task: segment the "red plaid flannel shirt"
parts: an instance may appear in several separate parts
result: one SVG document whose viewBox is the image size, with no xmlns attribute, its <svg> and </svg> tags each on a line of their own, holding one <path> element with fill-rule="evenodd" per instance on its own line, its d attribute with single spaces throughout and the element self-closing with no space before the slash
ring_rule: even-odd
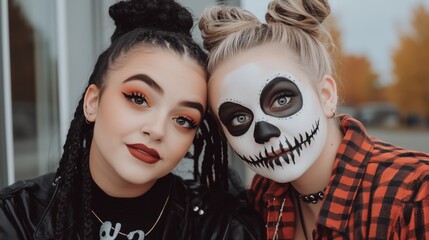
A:
<svg viewBox="0 0 429 240">
<path fill-rule="evenodd" d="M 390 145 L 375 138 L 368 136 L 363 126 L 356 120 L 348 116 L 340 116 L 341 126 L 344 137 L 338 150 L 329 184 L 325 191 L 325 197 L 316 224 L 313 228 L 313 239 L 429 239 L 429 154 L 417 152 Z M 281 184 L 260 176 L 256 174 L 252 184 L 250 194 L 254 207 L 263 215 L 266 222 L 267 240 L 273 238 L 281 204 L 284 198 L 285 203 L 278 232 L 278 239 L 294 239 L 294 234 L 296 221 L 295 208 L 291 196 L 293 190 L 289 183 Z"/>
</svg>

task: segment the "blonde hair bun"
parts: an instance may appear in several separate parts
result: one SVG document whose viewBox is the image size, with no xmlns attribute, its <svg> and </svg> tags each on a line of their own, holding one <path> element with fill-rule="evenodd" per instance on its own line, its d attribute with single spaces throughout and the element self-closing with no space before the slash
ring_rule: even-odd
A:
<svg viewBox="0 0 429 240">
<path fill-rule="evenodd" d="M 274 23 L 276 22 L 295 27 L 299 28 L 312 35 L 316 37 L 319 36 L 320 25 L 326 18 L 330 14 L 331 10 L 327 0 L 274 0 L 269 3 L 267 12 L 265 16 L 266 23 Z"/>
<path fill-rule="evenodd" d="M 215 6 L 204 11 L 200 20 L 199 21 L 199 28 L 201 31 L 201 36 L 202 34 L 204 48 L 209 51 L 216 46 L 223 40 L 228 36 L 235 32 L 238 32 L 244 29 L 252 28 L 261 24 L 257 17 L 248 11 L 236 7 L 226 6 Z"/>
</svg>

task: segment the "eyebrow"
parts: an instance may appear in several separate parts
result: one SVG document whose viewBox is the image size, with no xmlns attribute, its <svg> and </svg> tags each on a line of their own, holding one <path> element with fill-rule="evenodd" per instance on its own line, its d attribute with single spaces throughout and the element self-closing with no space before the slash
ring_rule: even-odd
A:
<svg viewBox="0 0 429 240">
<path fill-rule="evenodd" d="M 152 78 L 145 74 L 137 74 L 127 78 L 124 82 L 124 83 L 130 81 L 135 80 L 139 80 L 143 82 L 144 82 L 156 91 L 161 94 L 165 93 L 164 92 L 162 88 L 157 84 L 155 80 L 152 79 Z"/>
<path fill-rule="evenodd" d="M 144 82 L 151 87 L 161 94 L 165 93 L 164 92 L 163 90 L 152 78 L 145 74 L 137 74 L 127 78 L 123 83 L 134 80 L 139 80 Z M 201 116 L 204 116 L 204 108 L 201 103 L 189 101 L 183 101 L 178 104 L 185 107 L 187 107 L 194 108 L 200 112 Z"/>
<path fill-rule="evenodd" d="M 187 107 L 193 108 L 199 111 L 202 117 L 204 116 L 204 112 L 203 108 L 204 109 L 201 103 L 189 101 L 183 101 L 178 104 L 185 107 Z"/>
</svg>

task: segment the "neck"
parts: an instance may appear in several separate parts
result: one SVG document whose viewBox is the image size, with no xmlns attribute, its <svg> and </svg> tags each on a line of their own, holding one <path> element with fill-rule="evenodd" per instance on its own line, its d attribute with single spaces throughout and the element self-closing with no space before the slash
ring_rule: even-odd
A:
<svg viewBox="0 0 429 240">
<path fill-rule="evenodd" d="M 328 131 L 329 135 L 325 144 L 324 149 L 321 155 L 305 173 L 300 177 L 291 183 L 294 188 L 300 193 L 305 195 L 315 193 L 324 190 L 328 186 L 331 176 L 333 167 L 338 149 L 342 140 L 342 134 L 339 128 L 337 122 L 333 119 L 328 120 Z M 311 205 L 312 212 L 317 216 L 321 206 L 321 202 L 315 204 L 304 204 L 307 205 Z"/>
<path fill-rule="evenodd" d="M 156 182 L 156 180 L 151 181 L 143 184 L 134 184 L 122 178 L 114 171 L 110 165 L 106 164 L 99 164 L 99 162 L 93 160 L 90 153 L 89 163 L 90 167 L 90 173 L 92 178 L 97 185 L 108 195 L 112 197 L 121 198 L 132 198 L 140 196 L 144 194 L 151 189 Z"/>
</svg>

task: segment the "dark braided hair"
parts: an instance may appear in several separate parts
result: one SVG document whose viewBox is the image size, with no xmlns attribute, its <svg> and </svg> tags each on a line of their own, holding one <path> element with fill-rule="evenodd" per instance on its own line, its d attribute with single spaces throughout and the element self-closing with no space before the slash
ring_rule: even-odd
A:
<svg viewBox="0 0 429 240">
<path fill-rule="evenodd" d="M 93 83 L 101 90 L 99 97 L 103 95 L 104 76 L 110 67 L 119 57 L 133 49 L 141 46 L 165 49 L 181 55 L 187 55 L 196 61 L 204 70 L 206 69 L 207 55 L 192 39 L 191 30 L 193 26 L 193 21 L 191 13 L 173 0 L 133 0 L 118 2 L 110 7 L 109 14 L 115 22 L 116 28 L 111 38 L 111 44 L 98 58 L 88 82 L 87 88 Z M 67 215 L 69 207 L 82 210 L 73 214 L 80 219 L 74 219 L 76 230 L 84 239 L 93 239 L 93 221 L 91 215 L 91 195 L 92 182 L 89 169 L 89 152 L 93 135 L 94 123 L 87 123 L 84 113 L 84 99 L 85 91 L 78 104 L 63 147 L 63 153 L 57 170 L 55 183 L 58 184 L 57 201 L 53 203 L 56 210 L 55 223 L 55 231 L 57 239 L 67 239 L 66 227 L 70 224 Z M 206 113 L 194 140 L 194 149 L 193 158 L 195 159 L 194 178 L 207 187 L 227 187 L 227 169 L 228 165 L 226 151 L 226 142 L 220 138 L 217 126 L 211 116 Z M 202 169 L 200 174 L 198 161 L 203 151 Z"/>
</svg>

